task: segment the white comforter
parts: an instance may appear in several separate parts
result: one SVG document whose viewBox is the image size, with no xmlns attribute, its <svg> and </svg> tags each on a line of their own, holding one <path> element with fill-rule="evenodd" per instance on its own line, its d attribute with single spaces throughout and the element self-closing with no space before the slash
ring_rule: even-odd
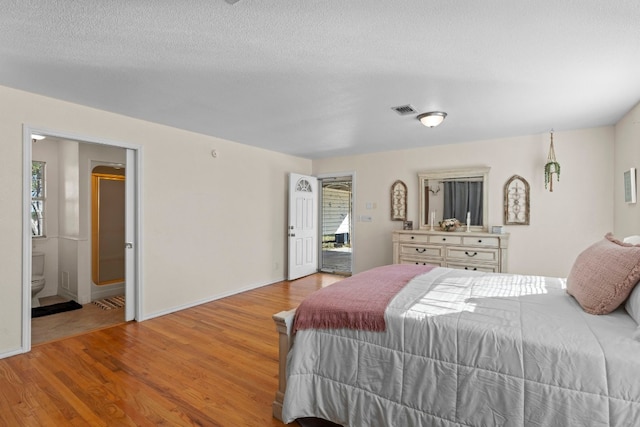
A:
<svg viewBox="0 0 640 427">
<path fill-rule="evenodd" d="M 288 423 L 299 417 L 319 417 L 344 425 L 357 427 L 374 426 L 563 426 L 640 426 L 640 342 L 631 339 L 637 324 L 622 309 L 604 317 L 585 314 L 564 289 L 564 280 L 544 277 L 481 273 L 438 268 L 412 280 L 393 300 L 386 311 L 387 332 L 381 333 L 346 330 L 304 330 L 298 332 L 288 357 L 287 384 L 283 410 L 283 420 Z"/>
</svg>

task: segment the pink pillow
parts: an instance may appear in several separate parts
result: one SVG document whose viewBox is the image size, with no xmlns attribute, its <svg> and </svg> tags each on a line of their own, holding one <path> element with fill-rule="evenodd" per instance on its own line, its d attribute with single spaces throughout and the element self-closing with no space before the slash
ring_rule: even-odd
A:
<svg viewBox="0 0 640 427">
<path fill-rule="evenodd" d="M 586 312 L 592 314 L 607 314 L 619 307 L 627 298 L 640 279 L 640 245 L 635 245 L 624 243 L 614 238 L 609 232 L 604 239 L 594 244 L 579 254 L 567 279 L 567 292 L 574 297 Z"/>
</svg>

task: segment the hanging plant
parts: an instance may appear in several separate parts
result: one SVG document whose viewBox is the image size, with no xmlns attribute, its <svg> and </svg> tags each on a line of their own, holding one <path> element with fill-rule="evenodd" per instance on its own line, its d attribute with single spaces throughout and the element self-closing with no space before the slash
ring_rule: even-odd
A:
<svg viewBox="0 0 640 427">
<path fill-rule="evenodd" d="M 555 157 L 555 152 L 553 142 L 553 129 L 550 133 L 550 147 L 547 162 L 544 167 L 545 185 L 545 189 L 549 189 L 550 192 L 553 192 L 553 175 L 556 174 L 556 180 L 559 181 L 560 172 L 561 168 Z"/>
<path fill-rule="evenodd" d="M 545 188 L 546 190 L 550 184 L 550 191 L 553 192 L 553 184 L 552 179 L 555 172 L 556 176 L 556 180 L 559 181 L 560 171 L 560 164 L 556 161 L 555 161 L 545 163 Z"/>
</svg>

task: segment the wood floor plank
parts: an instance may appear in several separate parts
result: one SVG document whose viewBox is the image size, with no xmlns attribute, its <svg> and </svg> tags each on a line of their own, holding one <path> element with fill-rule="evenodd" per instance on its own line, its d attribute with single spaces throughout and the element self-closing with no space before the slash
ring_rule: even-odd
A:
<svg viewBox="0 0 640 427">
<path fill-rule="evenodd" d="M 259 426 L 284 427 L 283 423 L 271 417 L 271 406 L 277 386 L 278 352 L 278 337 L 271 317 L 274 313 L 295 307 L 310 293 L 344 278 L 327 274 L 315 274 L 292 282 L 284 281 L 143 322 L 129 322 L 34 346 L 30 353 L 0 360 L 0 426 L 158 426 Z M 56 318 L 57 325 L 65 322 Z"/>
<path fill-rule="evenodd" d="M 39 377 L 32 364 L 24 364 L 18 368 L 20 369 L 19 373 L 24 383 L 24 387 L 27 392 L 35 402 L 31 406 L 35 425 L 46 424 L 45 421 L 52 424 L 59 425 L 63 425 L 67 423 L 78 415 L 76 411 L 62 399 L 60 399 L 57 391 L 39 381 Z"/>
</svg>

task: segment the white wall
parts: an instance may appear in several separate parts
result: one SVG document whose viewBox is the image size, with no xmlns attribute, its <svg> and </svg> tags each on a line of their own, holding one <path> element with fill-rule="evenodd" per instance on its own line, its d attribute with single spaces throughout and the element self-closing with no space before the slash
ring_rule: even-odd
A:
<svg viewBox="0 0 640 427">
<path fill-rule="evenodd" d="M 0 234 L 4 243 L 0 246 L 0 279 L 4 297 L 0 301 L 0 356 L 14 353 L 21 348 L 22 290 L 22 188 L 23 166 L 22 127 L 25 123 L 38 128 L 140 145 L 143 153 L 143 242 L 143 317 L 149 317 L 283 279 L 286 265 L 286 212 L 287 172 L 311 173 L 311 161 L 118 115 L 0 86 L 0 134 L 2 138 L 0 145 L 0 201 Z M 211 149 L 218 149 L 218 158 L 211 157 Z"/>
<path fill-rule="evenodd" d="M 81 302 L 78 298 L 79 287 L 78 272 L 78 242 L 80 238 L 79 219 L 80 206 L 79 183 L 79 142 L 63 140 L 58 142 L 58 147 L 60 170 L 57 182 L 59 187 L 59 210 L 56 218 L 58 222 L 59 236 L 58 235 L 57 276 L 59 283 L 58 292 L 61 296 Z"/>
<path fill-rule="evenodd" d="M 59 234 L 58 222 L 59 200 L 59 187 L 58 182 L 59 170 L 58 143 L 51 143 L 45 140 L 32 143 L 32 160 L 45 162 L 45 183 L 46 187 L 45 192 L 46 197 L 45 204 L 45 237 L 32 238 L 32 250 L 45 253 L 45 287 L 37 296 L 42 297 L 56 295 L 58 287 L 58 246 L 59 242 L 58 238 Z"/>
<path fill-rule="evenodd" d="M 554 133 L 554 143 L 557 159 L 561 166 L 560 182 L 554 184 L 553 193 L 544 189 L 544 169 L 550 142 L 548 133 L 518 137 L 355 156 L 318 160 L 313 162 L 313 174 L 321 174 L 344 170 L 356 170 L 357 190 L 354 204 L 356 213 L 353 246 L 356 272 L 392 262 L 391 230 L 402 228 L 402 223 L 390 220 L 390 187 L 396 179 L 404 180 L 408 188 L 408 219 L 419 223 L 418 198 L 418 173 L 425 170 L 477 166 L 490 166 L 489 191 L 489 225 L 503 225 L 503 186 L 512 175 L 517 174 L 527 179 L 531 187 L 531 213 L 530 226 L 508 226 L 506 231 L 510 233 L 508 271 L 516 273 L 566 277 L 577 254 L 613 228 L 613 167 L 614 127 L 598 128 Z M 359 215 L 373 216 L 373 222 L 358 222 Z M 374 203 L 375 209 L 366 210 L 367 202 Z"/>
<path fill-rule="evenodd" d="M 636 168 L 638 174 L 640 171 L 640 102 L 615 125 L 615 174 L 614 178 L 615 202 L 615 234 L 621 237 L 631 235 L 640 235 L 640 208 L 638 203 L 630 204 L 624 202 L 624 196 L 623 175 L 625 171 L 632 167 Z M 637 184 L 640 183 L 637 177 Z"/>
</svg>

